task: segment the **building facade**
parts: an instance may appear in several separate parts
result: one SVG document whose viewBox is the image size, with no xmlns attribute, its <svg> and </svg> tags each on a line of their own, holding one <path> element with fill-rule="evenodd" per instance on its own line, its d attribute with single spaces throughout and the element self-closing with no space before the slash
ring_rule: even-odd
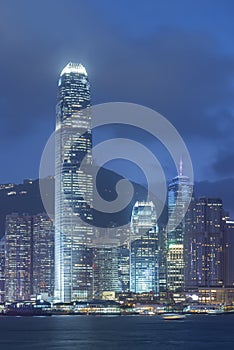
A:
<svg viewBox="0 0 234 350">
<path fill-rule="evenodd" d="M 234 221 L 227 220 L 225 221 L 224 234 L 224 283 L 226 287 L 234 287 Z"/>
<path fill-rule="evenodd" d="M 6 252 L 5 263 L 5 299 L 8 301 L 25 300 L 29 300 L 32 293 L 32 261 L 31 257 L 32 245 L 32 223 L 31 218 L 28 214 L 22 215 L 16 213 L 6 216 L 5 248 Z"/>
<path fill-rule="evenodd" d="M 118 276 L 119 286 L 120 292 L 124 293 L 130 291 L 130 253 L 129 244 L 125 244 L 118 247 Z"/>
<path fill-rule="evenodd" d="M 81 64 L 73 63 L 69 63 L 61 72 L 58 84 L 58 102 L 56 111 L 57 115 L 56 120 L 56 148 L 55 181 L 55 301 L 68 302 L 72 300 L 83 300 L 92 298 L 93 287 L 92 250 L 89 245 L 93 234 L 92 227 L 85 224 L 92 221 L 92 176 L 87 174 L 79 168 L 85 155 L 87 164 L 91 164 L 92 160 L 92 154 L 91 117 L 87 109 L 90 105 L 90 86 L 86 70 Z"/>
<path fill-rule="evenodd" d="M 186 289 L 191 289 L 201 287 L 218 287 L 223 285 L 224 281 L 224 264 L 223 243 L 224 233 L 222 200 L 218 198 L 200 198 L 192 201 L 187 214 L 186 233 L 187 236 L 185 244 L 186 254 L 185 268 L 186 274 L 185 279 Z"/>
<path fill-rule="evenodd" d="M 3 236 L 0 241 L 0 301 L 1 303 L 5 301 L 5 236 Z"/>
<path fill-rule="evenodd" d="M 132 235 L 130 246 L 130 291 L 137 293 L 152 292 L 155 294 L 159 294 L 159 280 L 158 257 L 158 230 L 155 206 L 154 206 L 153 202 L 136 202 L 133 208 L 131 221 Z"/>
<path fill-rule="evenodd" d="M 43 299 L 45 299 L 47 294 L 48 297 L 52 297 L 54 293 L 54 230 L 53 223 L 49 217 L 45 214 L 39 214 L 33 216 L 32 221 L 32 237 L 33 245 L 32 254 L 33 274 L 32 287 L 34 295 L 40 295 L 44 296 Z"/>
<path fill-rule="evenodd" d="M 182 162 L 180 168 L 180 174 L 172 180 L 168 187 L 168 215 L 167 238 L 167 289 L 172 291 L 181 290 L 184 288 L 185 281 L 184 272 L 185 248 L 184 250 L 185 236 L 185 215 L 190 201 L 193 193 L 193 185 L 188 177 L 182 174 Z"/>
<path fill-rule="evenodd" d="M 94 249 L 93 272 L 94 270 L 94 298 L 100 298 L 103 292 L 108 291 L 117 292 L 119 291 L 118 270 L 118 252 L 117 247 L 100 247 Z"/>
</svg>

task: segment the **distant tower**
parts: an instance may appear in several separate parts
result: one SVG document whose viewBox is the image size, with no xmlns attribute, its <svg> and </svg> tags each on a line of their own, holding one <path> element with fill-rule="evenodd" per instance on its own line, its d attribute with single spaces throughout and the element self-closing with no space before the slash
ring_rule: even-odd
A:
<svg viewBox="0 0 234 350">
<path fill-rule="evenodd" d="M 179 175 L 172 180 L 168 187 L 168 214 L 167 245 L 168 253 L 167 276 L 167 288 L 172 291 L 180 290 L 184 288 L 184 254 L 185 232 L 185 215 L 191 198 L 193 193 L 193 185 L 188 177 L 183 175 L 183 164 L 181 159 L 179 170 Z"/>
<path fill-rule="evenodd" d="M 31 226 L 31 217 L 27 215 L 21 215 L 14 213 L 16 214 L 7 215 L 6 220 L 6 232 L 5 237 L 6 241 L 5 246 L 6 251 L 5 274 L 5 292 L 6 290 L 5 298 L 7 301 L 26 300 L 30 300 L 31 290 L 31 277 L 32 273 L 31 250 L 32 246 L 31 233 L 32 233 Z"/>
<path fill-rule="evenodd" d="M 131 221 L 132 233 L 132 238 L 130 244 L 130 290 L 136 293 L 151 292 L 158 294 L 159 290 L 158 265 L 158 232 L 156 212 L 153 202 L 136 202 L 133 208 Z"/>
<path fill-rule="evenodd" d="M 62 71 L 58 83 L 58 97 L 56 127 L 56 155 L 55 178 L 55 300 L 65 302 L 81 299 L 88 299 L 92 297 L 93 283 L 92 256 L 92 252 L 89 246 L 93 232 L 91 226 L 86 226 L 82 220 L 78 222 L 78 218 L 83 219 L 87 222 L 91 222 L 92 218 L 91 211 L 84 198 L 84 194 L 92 207 L 92 177 L 84 173 L 80 168 L 81 161 L 85 155 L 87 160 L 91 165 L 92 159 L 92 155 L 91 116 L 84 109 L 90 106 L 90 86 L 86 70 L 81 64 L 73 63 L 69 63 Z"/>
</svg>

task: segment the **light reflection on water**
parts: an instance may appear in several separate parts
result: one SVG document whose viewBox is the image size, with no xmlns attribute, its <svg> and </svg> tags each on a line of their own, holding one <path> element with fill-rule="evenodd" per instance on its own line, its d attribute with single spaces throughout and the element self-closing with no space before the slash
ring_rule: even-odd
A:
<svg viewBox="0 0 234 350">
<path fill-rule="evenodd" d="M 172 350 L 181 349 L 185 350 L 222 349 L 230 349 L 234 348 L 234 315 L 225 315 L 211 316 L 206 315 L 202 316 L 188 316 L 184 321 L 166 321 L 154 316 L 116 316 L 112 317 L 96 316 L 63 316 L 41 317 L 0 317 L 0 350 L 47 350 L 51 349 L 72 350 L 96 350 L 100 349 L 117 350 L 126 349 L 130 350 L 147 349 Z"/>
</svg>

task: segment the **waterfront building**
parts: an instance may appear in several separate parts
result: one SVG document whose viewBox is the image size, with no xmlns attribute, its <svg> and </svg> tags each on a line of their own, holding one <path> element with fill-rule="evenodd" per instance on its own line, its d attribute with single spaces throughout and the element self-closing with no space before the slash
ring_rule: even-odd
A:
<svg viewBox="0 0 234 350">
<path fill-rule="evenodd" d="M 180 166 L 180 171 L 179 175 L 172 180 L 168 186 L 168 216 L 167 239 L 167 289 L 173 291 L 180 290 L 184 288 L 184 261 L 185 257 L 184 255 L 185 251 L 184 247 L 185 239 L 185 215 L 191 198 L 193 193 L 193 185 L 188 177 L 183 175 L 182 168 L 182 160 Z"/>
<path fill-rule="evenodd" d="M 33 290 L 33 294 L 38 295 L 48 295 L 48 297 L 52 297 L 54 292 L 54 229 L 52 220 L 45 214 L 38 214 L 33 216 L 32 225 L 32 235 L 33 247 L 32 252 L 33 274 L 33 279 L 32 284 Z"/>
<path fill-rule="evenodd" d="M 225 221 L 224 234 L 224 283 L 226 287 L 234 287 L 234 221 L 227 220 Z"/>
<path fill-rule="evenodd" d="M 117 247 L 100 247 L 98 248 L 94 248 L 94 258 L 93 262 L 94 280 L 94 298 L 100 298 L 103 292 L 108 291 L 119 292 L 118 273 L 118 252 Z"/>
<path fill-rule="evenodd" d="M 182 288 L 183 290 L 184 284 L 184 245 L 182 244 L 172 244 L 168 246 L 167 257 L 167 287 L 169 291 L 181 291 Z"/>
<path fill-rule="evenodd" d="M 185 244 L 186 254 L 185 268 L 186 274 L 185 280 L 187 289 L 191 289 L 201 287 L 218 287 L 223 285 L 224 281 L 224 265 L 223 242 L 224 229 L 223 222 L 223 211 L 222 200 L 218 198 L 207 198 L 203 197 L 193 201 L 190 206 L 186 218 L 186 240 Z"/>
<path fill-rule="evenodd" d="M 31 218 L 28 214 L 21 215 L 14 213 L 6 216 L 5 247 L 6 252 L 5 263 L 5 298 L 7 301 L 26 300 L 30 299 L 32 288 L 31 284 L 32 268 L 31 254 L 32 248 L 32 226 Z"/>
<path fill-rule="evenodd" d="M 131 222 L 132 236 L 130 244 L 130 290 L 135 293 L 153 292 L 155 294 L 159 293 L 158 249 L 158 230 L 156 212 L 153 202 L 136 202 L 133 208 Z"/>
<path fill-rule="evenodd" d="M 118 247 L 118 272 L 119 288 L 121 293 L 129 292 L 130 290 L 130 254 L 129 245 L 125 244 Z"/>
<path fill-rule="evenodd" d="M 83 65 L 70 62 L 62 71 L 58 83 L 58 98 L 56 124 L 56 153 L 55 176 L 55 301 L 68 302 L 72 300 L 80 300 L 91 299 L 93 292 L 93 285 L 92 250 L 90 247 L 93 233 L 92 226 L 86 225 L 85 222 L 92 222 L 92 176 L 84 173 L 80 168 L 81 162 L 86 155 L 87 164 L 91 164 L 92 160 L 92 155 L 91 116 L 85 109 L 90 107 L 90 86 L 86 70 Z"/>
</svg>

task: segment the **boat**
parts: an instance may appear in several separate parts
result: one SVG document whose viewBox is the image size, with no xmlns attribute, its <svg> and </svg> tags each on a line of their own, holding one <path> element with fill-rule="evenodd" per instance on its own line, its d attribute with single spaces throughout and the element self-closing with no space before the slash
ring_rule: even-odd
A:
<svg viewBox="0 0 234 350">
<path fill-rule="evenodd" d="M 162 314 L 161 317 L 165 320 L 184 320 L 186 317 L 186 315 L 177 313 L 164 313 L 166 314 Z"/>
<path fill-rule="evenodd" d="M 224 311 L 221 309 L 208 309 L 207 312 L 208 315 L 217 315 L 224 314 Z"/>
</svg>

